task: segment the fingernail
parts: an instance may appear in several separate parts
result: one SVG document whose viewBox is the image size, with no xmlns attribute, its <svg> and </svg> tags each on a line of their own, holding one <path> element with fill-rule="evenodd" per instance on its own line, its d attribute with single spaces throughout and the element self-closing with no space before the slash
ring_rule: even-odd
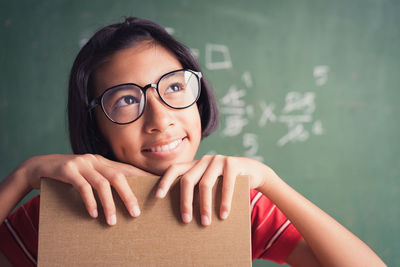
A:
<svg viewBox="0 0 400 267">
<path fill-rule="evenodd" d="M 161 188 L 159 188 L 156 193 L 156 196 L 159 198 L 163 198 L 165 195 L 165 191 Z"/>
<path fill-rule="evenodd" d="M 186 213 L 185 213 L 183 215 L 182 213 L 182 218 L 185 223 L 189 223 L 192 219 L 192 216 L 190 214 Z"/>
<path fill-rule="evenodd" d="M 90 214 L 93 218 L 97 218 L 98 217 L 98 213 L 97 209 L 93 209 L 95 210 L 92 210 Z"/>
<path fill-rule="evenodd" d="M 111 225 L 115 225 L 116 223 L 116 215 L 114 214 L 115 215 L 111 215 L 108 220 L 108 224 Z"/>
<path fill-rule="evenodd" d="M 201 218 L 202 224 L 205 225 L 210 225 L 210 220 L 208 216 L 206 215 L 202 215 Z"/>
<path fill-rule="evenodd" d="M 223 213 L 222 211 L 221 218 L 222 219 L 226 219 L 228 216 L 228 212 L 224 211 Z"/>
<path fill-rule="evenodd" d="M 138 206 L 135 205 L 131 211 L 131 213 L 134 217 L 138 217 L 139 216 L 141 212 Z"/>
</svg>

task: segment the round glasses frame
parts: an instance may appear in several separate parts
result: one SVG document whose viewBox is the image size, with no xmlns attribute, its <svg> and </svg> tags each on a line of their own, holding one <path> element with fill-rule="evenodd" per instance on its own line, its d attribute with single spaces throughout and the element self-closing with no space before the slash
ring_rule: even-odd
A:
<svg viewBox="0 0 400 267">
<path fill-rule="evenodd" d="M 146 108 L 147 100 L 146 91 L 150 88 L 155 88 L 159 97 L 164 104 L 171 108 L 176 109 L 184 109 L 189 107 L 196 103 L 200 96 L 201 90 L 201 83 L 202 73 L 198 72 L 188 69 L 179 69 L 163 74 L 157 82 L 158 83 L 152 83 L 147 85 L 143 87 L 134 83 L 125 83 L 116 85 L 106 89 L 100 96 L 92 100 L 89 105 L 88 111 L 90 112 L 98 105 L 100 105 L 103 112 L 109 120 L 116 124 L 123 125 L 129 124 L 134 122 L 140 118 L 143 114 Z M 127 85 L 133 85 L 141 89 L 143 93 L 144 97 L 144 104 L 143 109 L 138 116 L 138 117 L 131 121 L 122 123 L 114 120 L 107 114 L 103 105 L 103 98 L 106 93 L 114 88 L 122 86 L 126 86 Z M 181 71 L 186 71 L 190 72 L 194 74 L 198 80 L 198 93 L 194 101 L 190 104 L 186 106 L 182 107 L 175 107 L 168 104 L 161 96 L 159 89 L 159 84 L 162 79 L 168 75 L 177 72 Z"/>
</svg>

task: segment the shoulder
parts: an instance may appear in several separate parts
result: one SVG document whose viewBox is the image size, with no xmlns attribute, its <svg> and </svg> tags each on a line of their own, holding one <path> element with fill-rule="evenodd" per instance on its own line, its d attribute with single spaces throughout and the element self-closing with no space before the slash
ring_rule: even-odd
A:
<svg viewBox="0 0 400 267">
<path fill-rule="evenodd" d="M 296 246 L 302 237 L 286 217 L 273 202 L 261 193 L 255 190 L 251 190 L 250 194 L 251 216 L 252 248 L 252 254 L 253 260 L 256 258 L 268 259 L 280 263 L 284 263 L 286 258 Z"/>
<path fill-rule="evenodd" d="M 40 199 L 39 195 L 33 198 L 29 201 L 22 205 L 11 214 L 8 216 L 0 227 L 0 249 L 2 252 L 14 266 L 35 266 L 37 257 L 38 237 L 39 213 Z"/>
<path fill-rule="evenodd" d="M 275 207 L 274 203 L 271 201 L 260 192 L 256 190 L 252 189 L 250 191 L 250 206 L 252 215 L 253 215 L 253 211 L 257 211 L 258 212 L 263 211 L 265 212 L 267 210 L 274 209 Z"/>
<path fill-rule="evenodd" d="M 37 195 L 22 205 L 11 214 L 9 215 L 7 219 L 16 225 L 24 221 L 29 221 L 32 223 L 32 227 L 36 229 L 37 231 L 39 218 L 40 199 L 40 195 Z"/>
</svg>

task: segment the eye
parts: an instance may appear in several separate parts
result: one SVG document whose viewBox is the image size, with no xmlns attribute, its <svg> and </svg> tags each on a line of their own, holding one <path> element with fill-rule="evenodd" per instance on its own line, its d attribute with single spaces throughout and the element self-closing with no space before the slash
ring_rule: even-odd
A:
<svg viewBox="0 0 400 267">
<path fill-rule="evenodd" d="M 185 89 L 183 85 L 180 83 L 174 83 L 172 84 L 166 89 L 164 93 L 172 93 L 184 90 Z"/>
<path fill-rule="evenodd" d="M 124 96 L 117 100 L 115 107 L 120 107 L 135 104 L 139 103 L 138 99 L 131 95 L 126 95 L 128 96 Z"/>
</svg>

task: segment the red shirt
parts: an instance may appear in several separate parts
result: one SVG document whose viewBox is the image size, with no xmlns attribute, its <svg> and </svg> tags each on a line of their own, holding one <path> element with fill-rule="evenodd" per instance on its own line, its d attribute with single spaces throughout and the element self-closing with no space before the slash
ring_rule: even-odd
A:
<svg viewBox="0 0 400 267">
<path fill-rule="evenodd" d="M 281 264 L 285 263 L 285 259 L 296 246 L 302 237 L 296 229 L 280 210 L 266 197 L 256 190 L 251 190 L 250 194 L 251 204 L 251 221 L 252 243 L 252 259 L 267 259 Z"/>
<path fill-rule="evenodd" d="M 251 189 L 250 197 L 251 201 L 252 255 L 253 260 L 257 258 L 266 259 L 281 263 L 285 263 L 285 259 L 299 242 L 302 237 L 290 222 L 274 204 L 270 200 L 260 193 Z M 37 266 L 38 238 L 39 206 L 40 197 L 36 196 L 31 200 L 20 207 L 15 212 L 8 216 L 0 227 L 0 249 L 3 253 L 14 266 Z"/>
<path fill-rule="evenodd" d="M 38 238 L 39 210 L 39 203 L 40 197 L 36 196 L 31 200 L 20 207 L 17 210 L 7 217 L 0 227 L 0 249 L 8 259 L 10 263 L 17 267 L 20 266 L 37 266 Z"/>
</svg>

